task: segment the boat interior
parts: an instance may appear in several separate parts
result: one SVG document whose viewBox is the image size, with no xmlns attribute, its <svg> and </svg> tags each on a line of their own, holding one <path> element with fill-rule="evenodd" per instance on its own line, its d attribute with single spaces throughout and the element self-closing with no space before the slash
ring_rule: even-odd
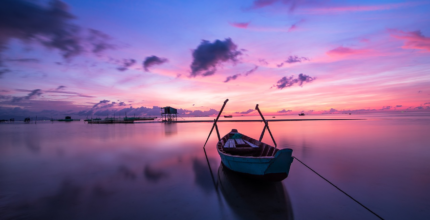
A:
<svg viewBox="0 0 430 220">
<path fill-rule="evenodd" d="M 264 157 L 271 156 L 275 155 L 278 150 L 274 147 L 249 137 L 240 133 L 236 129 L 232 129 L 232 131 L 223 137 L 221 139 L 218 143 L 217 146 L 220 151 L 226 154 L 241 156 Z"/>
</svg>

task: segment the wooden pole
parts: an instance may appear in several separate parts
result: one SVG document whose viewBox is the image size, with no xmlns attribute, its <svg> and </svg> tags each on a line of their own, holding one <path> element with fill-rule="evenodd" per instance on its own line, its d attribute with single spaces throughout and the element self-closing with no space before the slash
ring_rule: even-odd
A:
<svg viewBox="0 0 430 220">
<path fill-rule="evenodd" d="M 228 99 L 226 99 L 216 119 L 215 120 L 211 130 L 205 143 L 203 148 L 205 148 L 205 146 L 207 143 L 214 128 L 215 126 L 216 128 L 216 124 L 225 106 L 228 101 Z M 220 141 L 220 138 L 219 139 Z"/>
<path fill-rule="evenodd" d="M 261 143 L 261 139 L 262 140 L 266 127 L 275 145 L 275 149 L 277 146 L 277 145 L 268 125 L 268 123 L 265 119 L 260 110 L 258 106 L 258 104 L 257 104 L 255 109 L 257 110 L 262 118 L 265 125 L 265 126 L 259 140 Z"/>
</svg>

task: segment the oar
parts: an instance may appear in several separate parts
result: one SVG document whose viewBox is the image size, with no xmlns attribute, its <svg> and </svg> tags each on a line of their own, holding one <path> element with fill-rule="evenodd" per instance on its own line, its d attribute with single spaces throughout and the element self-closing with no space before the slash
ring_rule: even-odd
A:
<svg viewBox="0 0 430 220">
<path fill-rule="evenodd" d="M 207 143 L 214 128 L 215 127 L 218 120 L 225 106 L 228 101 L 228 99 L 226 99 L 216 119 L 215 120 L 211 130 L 205 143 L 203 148 L 205 148 L 205 146 Z M 218 136 L 219 138 L 219 134 L 218 132 Z"/>
</svg>

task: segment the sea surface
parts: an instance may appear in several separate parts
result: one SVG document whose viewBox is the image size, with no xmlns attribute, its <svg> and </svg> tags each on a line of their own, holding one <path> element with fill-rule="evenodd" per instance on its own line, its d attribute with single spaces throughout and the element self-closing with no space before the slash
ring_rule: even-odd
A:
<svg viewBox="0 0 430 220">
<path fill-rule="evenodd" d="M 215 148 L 217 136 L 213 133 L 206 147 L 206 155 L 203 147 L 213 123 L 183 123 L 87 124 L 83 122 L 39 122 L 27 124 L 20 122 L 0 124 L 0 219 L 197 219 L 379 219 L 297 161 L 293 161 L 288 179 L 276 183 L 260 183 L 237 175 L 224 169 Z M 270 128 L 279 148 L 291 148 L 295 156 L 360 202 L 385 219 L 430 219 L 430 113 L 400 113 L 396 114 L 336 115 L 276 116 L 276 119 L 363 119 L 343 121 L 303 121 L 269 122 Z M 263 128 L 263 122 L 219 122 L 221 137 L 234 128 L 240 132 L 258 139 Z M 213 117 L 201 118 L 179 118 L 179 120 L 213 120 Z M 262 141 L 273 144 L 268 132 Z M 256 117 L 238 116 L 232 119 L 260 119 Z"/>
</svg>

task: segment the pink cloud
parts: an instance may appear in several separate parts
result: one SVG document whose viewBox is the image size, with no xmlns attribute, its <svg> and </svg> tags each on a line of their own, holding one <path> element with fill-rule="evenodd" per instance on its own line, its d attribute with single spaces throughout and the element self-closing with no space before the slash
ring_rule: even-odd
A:
<svg viewBox="0 0 430 220">
<path fill-rule="evenodd" d="M 250 23 L 251 22 L 230 22 L 230 26 L 231 25 L 238 28 L 242 28 L 246 29 Z"/>
<path fill-rule="evenodd" d="M 366 52 L 366 50 L 360 49 L 354 49 L 346 47 L 340 46 L 327 52 L 328 55 L 331 56 L 345 56 L 352 55 L 361 54 Z"/>
<path fill-rule="evenodd" d="M 407 32 L 395 30 L 390 30 L 390 33 L 391 31 L 393 37 L 397 39 L 404 40 L 405 42 L 402 48 L 407 49 L 417 49 L 426 50 L 430 52 L 430 37 L 426 37 L 419 31 Z"/>
<path fill-rule="evenodd" d="M 262 8 L 273 4 L 279 0 L 255 0 L 253 3 L 253 4 L 252 8 L 256 9 L 257 8 Z"/>
<path fill-rule="evenodd" d="M 352 12 L 376 11 L 387 10 L 392 10 L 394 9 L 407 7 L 420 5 L 426 3 L 420 2 L 413 2 L 409 3 L 403 3 L 385 4 L 375 5 L 353 6 L 338 6 L 328 7 L 322 8 L 323 7 L 315 8 L 304 9 L 303 12 L 313 14 L 337 13 Z"/>
</svg>

